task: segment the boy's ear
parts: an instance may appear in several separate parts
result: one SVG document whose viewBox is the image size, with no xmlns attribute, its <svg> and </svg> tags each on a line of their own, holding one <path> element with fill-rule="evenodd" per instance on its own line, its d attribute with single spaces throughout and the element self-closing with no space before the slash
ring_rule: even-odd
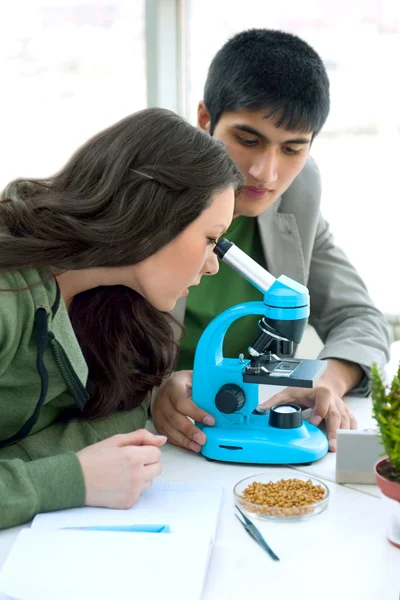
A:
<svg viewBox="0 0 400 600">
<path fill-rule="evenodd" d="M 197 116 L 197 123 L 198 127 L 204 130 L 204 131 L 209 132 L 210 128 L 210 119 L 209 114 L 205 105 L 203 101 L 200 101 L 198 105 Z"/>
</svg>

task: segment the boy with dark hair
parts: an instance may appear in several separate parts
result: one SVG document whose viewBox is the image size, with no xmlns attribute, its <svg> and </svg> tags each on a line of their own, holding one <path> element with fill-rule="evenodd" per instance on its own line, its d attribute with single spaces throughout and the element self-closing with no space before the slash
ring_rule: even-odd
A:
<svg viewBox="0 0 400 600">
<path fill-rule="evenodd" d="M 389 358 L 389 336 L 384 317 L 373 304 L 362 280 L 341 249 L 335 246 L 330 230 L 320 211 L 321 186 L 318 168 L 309 156 L 310 145 L 324 124 L 329 112 L 329 80 L 322 60 L 308 44 L 296 36 L 275 30 L 257 29 L 238 33 L 222 47 L 212 61 L 205 86 L 204 97 L 198 108 L 198 125 L 224 143 L 246 178 L 245 188 L 236 201 L 234 220 L 225 235 L 275 276 L 284 274 L 307 286 L 310 292 L 311 312 L 309 321 L 325 345 L 318 357 L 327 361 L 327 368 L 313 389 L 287 389 L 266 403 L 265 408 L 277 403 L 296 403 L 305 408 L 313 408 L 312 422 L 317 425 L 325 418 L 330 450 L 335 452 L 337 428 L 357 428 L 356 422 L 342 398 L 348 393 L 363 395 L 369 394 L 369 371 L 373 361 L 382 367 Z M 186 335 L 181 341 L 177 372 L 163 385 L 151 408 L 156 428 L 175 444 L 199 452 L 206 436 L 188 418 L 211 426 L 215 420 L 192 402 L 190 394 L 194 354 L 199 337 L 212 318 L 233 304 L 260 299 L 259 292 L 224 263 L 220 263 L 219 273 L 211 278 L 203 278 L 200 286 L 191 292 L 175 313 L 186 329 Z M 236 321 L 228 330 L 224 343 L 224 356 L 236 356 L 245 350 L 254 337 L 258 317 L 249 316 Z"/>
<path fill-rule="evenodd" d="M 319 133 L 329 113 L 329 80 L 324 66 L 318 54 L 305 42 L 296 36 L 276 30 L 255 30 L 239 33 L 226 43 L 215 56 L 210 66 L 204 90 L 204 101 L 210 120 L 210 134 L 214 136 L 214 129 L 223 114 L 241 109 L 252 111 L 262 111 L 264 118 L 275 116 L 275 125 L 291 131 L 299 131 L 312 132 L 313 136 Z"/>
</svg>

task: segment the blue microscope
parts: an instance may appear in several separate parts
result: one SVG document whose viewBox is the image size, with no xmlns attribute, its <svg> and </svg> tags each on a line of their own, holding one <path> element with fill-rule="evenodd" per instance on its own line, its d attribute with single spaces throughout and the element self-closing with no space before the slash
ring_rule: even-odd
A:
<svg viewBox="0 0 400 600">
<path fill-rule="evenodd" d="M 303 420 L 301 409 L 295 405 L 275 405 L 267 412 L 258 411 L 260 385 L 267 386 L 267 396 L 263 393 L 262 402 L 288 387 L 312 388 L 315 382 L 325 369 L 326 361 L 291 358 L 293 351 L 293 344 L 301 341 L 309 314 L 309 296 L 307 288 L 283 274 L 277 279 L 231 242 L 224 238 L 219 241 L 214 250 L 218 257 L 244 277 L 264 295 L 263 301 L 248 302 L 231 307 L 213 319 L 204 331 L 197 346 L 194 363 L 192 396 L 195 403 L 215 418 L 215 425 L 211 427 L 196 423 L 206 434 L 207 440 L 201 451 L 206 458 L 220 461 L 246 463 L 273 464 L 291 464 L 308 463 L 318 460 L 328 452 L 328 441 L 324 433 L 315 426 Z M 249 359 L 242 354 L 237 358 L 224 358 L 223 353 L 224 337 L 230 325 L 236 320 L 249 314 L 260 315 L 258 335 L 248 349 Z M 276 354 L 269 349 L 274 341 Z"/>
</svg>

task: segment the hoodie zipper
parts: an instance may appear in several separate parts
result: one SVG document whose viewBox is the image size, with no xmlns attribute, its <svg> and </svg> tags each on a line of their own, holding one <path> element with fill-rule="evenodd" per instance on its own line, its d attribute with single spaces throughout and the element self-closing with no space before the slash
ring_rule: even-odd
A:
<svg viewBox="0 0 400 600">
<path fill-rule="evenodd" d="M 48 337 L 53 354 L 64 381 L 77 406 L 82 410 L 87 402 L 89 395 L 73 368 L 67 355 L 61 345 L 57 340 L 52 331 L 48 332 Z"/>
</svg>

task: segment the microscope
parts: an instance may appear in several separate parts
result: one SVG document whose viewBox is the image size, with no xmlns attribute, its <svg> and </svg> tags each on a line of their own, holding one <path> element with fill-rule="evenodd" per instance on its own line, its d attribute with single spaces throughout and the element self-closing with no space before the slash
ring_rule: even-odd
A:
<svg viewBox="0 0 400 600">
<path fill-rule="evenodd" d="M 302 419 L 302 410 L 296 405 L 275 405 L 267 412 L 256 409 L 260 403 L 266 401 L 288 387 L 312 388 L 326 366 L 325 361 L 292 358 L 294 345 L 301 341 L 309 314 L 309 296 L 307 288 L 283 274 L 277 279 L 226 238 L 222 238 L 213 249 L 218 257 L 245 278 L 263 294 L 263 301 L 248 302 L 231 307 L 213 319 L 204 331 L 197 346 L 194 360 L 192 396 L 195 403 L 215 418 L 215 425 L 211 426 L 195 423 L 206 434 L 207 440 L 200 451 L 206 458 L 226 462 L 269 464 L 293 464 L 310 463 L 323 457 L 328 449 L 327 436 L 318 428 Z M 225 335 L 230 325 L 239 318 L 250 314 L 259 315 L 258 332 L 253 342 L 247 349 L 248 357 L 241 353 L 236 359 L 223 357 L 223 344 Z M 259 401 L 259 386 L 264 386 Z"/>
</svg>

